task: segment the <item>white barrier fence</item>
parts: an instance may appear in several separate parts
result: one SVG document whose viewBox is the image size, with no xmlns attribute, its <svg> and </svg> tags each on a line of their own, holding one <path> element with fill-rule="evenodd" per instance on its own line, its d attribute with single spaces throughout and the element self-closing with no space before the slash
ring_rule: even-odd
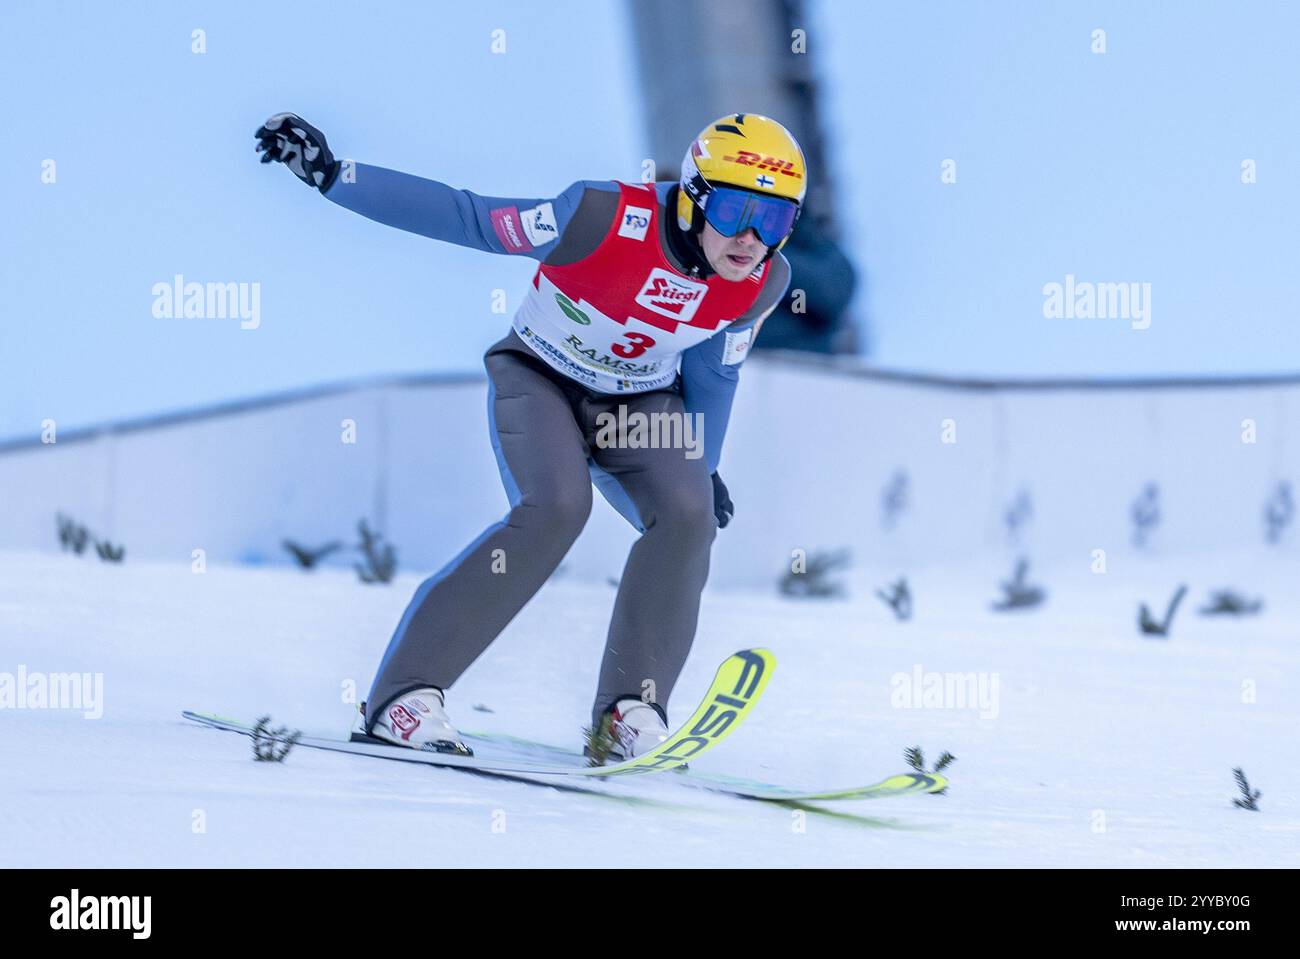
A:
<svg viewBox="0 0 1300 959">
<path fill-rule="evenodd" d="M 858 558 L 888 565 L 965 561 L 1014 548 L 1041 557 L 1129 549 L 1133 534 L 1132 506 L 1148 483 L 1156 484 L 1159 524 L 1151 530 L 1150 546 L 1163 553 L 1249 547 L 1290 549 L 1296 534 L 1287 528 L 1276 546 L 1265 546 L 1265 508 L 1283 509 L 1280 486 L 1300 478 L 1300 378 L 1103 385 L 970 383 L 865 372 L 842 363 L 758 355 L 746 364 L 720 469 L 737 503 L 737 518 L 715 543 L 712 585 L 768 586 L 788 567 L 792 551 L 849 547 Z M 189 561 L 198 548 L 213 562 L 289 562 L 281 543 L 286 537 L 308 545 L 354 539 L 361 516 L 395 543 L 403 569 L 434 570 L 508 509 L 487 435 L 486 390 L 482 377 L 431 377 L 346 387 L 129 424 L 0 448 L 0 547 L 56 549 L 55 514 L 63 511 L 128 550 L 128 557 Z M 591 520 L 565 564 L 573 575 L 618 576 L 635 533 L 598 496 Z M 1008 510 L 1023 518 L 1013 537 L 1005 521 Z"/>
</svg>

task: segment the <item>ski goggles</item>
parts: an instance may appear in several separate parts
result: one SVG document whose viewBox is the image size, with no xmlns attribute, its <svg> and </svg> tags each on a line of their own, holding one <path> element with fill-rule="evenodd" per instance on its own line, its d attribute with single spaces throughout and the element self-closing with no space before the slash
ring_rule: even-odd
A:
<svg viewBox="0 0 1300 959">
<path fill-rule="evenodd" d="M 719 186 L 712 188 L 705 199 L 704 214 L 706 221 L 723 237 L 732 237 L 753 228 L 764 245 L 774 247 L 788 237 L 792 230 L 799 211 L 796 202 L 784 198 L 759 194 L 745 190 Z"/>
</svg>

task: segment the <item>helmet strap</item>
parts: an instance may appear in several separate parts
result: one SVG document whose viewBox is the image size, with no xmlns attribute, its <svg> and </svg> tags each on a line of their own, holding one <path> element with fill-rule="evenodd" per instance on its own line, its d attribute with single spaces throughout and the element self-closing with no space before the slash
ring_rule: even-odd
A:
<svg viewBox="0 0 1300 959">
<path fill-rule="evenodd" d="M 705 221 L 702 211 L 692 204 L 691 227 L 689 231 L 682 231 L 678 225 L 675 213 L 680 185 L 676 183 L 667 195 L 665 207 L 662 215 L 669 218 L 669 228 L 665 231 L 670 249 L 675 257 L 689 272 L 695 270 L 701 278 L 706 279 L 715 272 L 710 265 L 700 243 L 700 235 Z"/>
</svg>

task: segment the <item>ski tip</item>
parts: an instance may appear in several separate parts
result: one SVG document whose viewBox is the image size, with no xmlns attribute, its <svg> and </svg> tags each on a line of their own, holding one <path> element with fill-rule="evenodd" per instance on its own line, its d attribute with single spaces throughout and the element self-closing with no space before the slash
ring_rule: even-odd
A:
<svg viewBox="0 0 1300 959">
<path fill-rule="evenodd" d="M 947 778 L 936 773 L 911 773 L 893 777 L 898 780 L 910 779 L 916 791 L 931 793 L 940 791 L 947 788 L 949 784 Z"/>
<path fill-rule="evenodd" d="M 738 661 L 749 666 L 761 666 L 765 672 L 772 670 L 776 664 L 776 658 L 771 650 L 765 648 L 742 649 L 734 653 L 722 665 Z"/>
</svg>

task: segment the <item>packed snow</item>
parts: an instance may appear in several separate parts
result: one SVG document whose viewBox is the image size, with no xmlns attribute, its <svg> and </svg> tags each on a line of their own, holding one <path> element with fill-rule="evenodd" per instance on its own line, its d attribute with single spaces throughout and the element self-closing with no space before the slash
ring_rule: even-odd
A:
<svg viewBox="0 0 1300 959">
<path fill-rule="evenodd" d="M 905 866 L 1294 866 L 1300 864 L 1300 809 L 1295 744 L 1300 721 L 1297 562 L 1260 550 L 1194 558 L 1115 557 L 1106 573 L 1091 572 L 1090 557 L 1030 570 L 1050 594 L 1041 609 L 997 614 L 989 608 L 1010 569 L 855 567 L 846 574 L 844 599 L 791 599 L 770 590 L 707 589 L 695 648 L 669 708 L 671 720 L 684 720 L 725 655 L 753 645 L 773 649 L 779 663 L 765 697 L 743 727 L 695 765 L 699 770 L 809 787 L 862 785 L 907 769 L 902 750 L 919 744 L 931 764 L 945 749 L 955 754 L 948 794 L 791 807 L 688 790 L 667 775 L 595 785 L 589 793 L 299 748 L 282 764 L 254 762 L 248 738 L 191 724 L 179 715 L 188 708 L 250 720 L 261 715 L 311 734 L 344 734 L 353 719 L 348 690 L 363 696 L 389 636 L 420 576 L 407 572 L 389 586 L 363 585 L 348 569 L 298 570 L 214 564 L 196 573 L 190 561 L 102 563 L 94 557 L 40 552 L 0 552 L 0 680 L 76 672 L 102 677 L 102 699 L 73 708 L 0 708 L 0 866 Z M 614 589 L 570 571 L 548 585 L 450 692 L 448 710 L 461 728 L 507 732 L 577 749 L 590 703 Z M 1144 638 L 1136 628 L 1137 605 L 1146 600 L 1158 614 L 1181 581 L 1191 587 L 1167 639 Z M 929 673 L 975 674 L 984 701 L 926 703 L 923 686 Z M 1258 616 L 1198 616 L 1210 590 L 1230 586 L 1266 601 Z M 907 574 L 917 605 L 912 621 L 899 623 L 871 591 Z M 1258 813 L 1233 807 L 1237 765 L 1262 794 Z M 900 700 L 904 687 L 922 703 L 909 709 Z"/>
</svg>

